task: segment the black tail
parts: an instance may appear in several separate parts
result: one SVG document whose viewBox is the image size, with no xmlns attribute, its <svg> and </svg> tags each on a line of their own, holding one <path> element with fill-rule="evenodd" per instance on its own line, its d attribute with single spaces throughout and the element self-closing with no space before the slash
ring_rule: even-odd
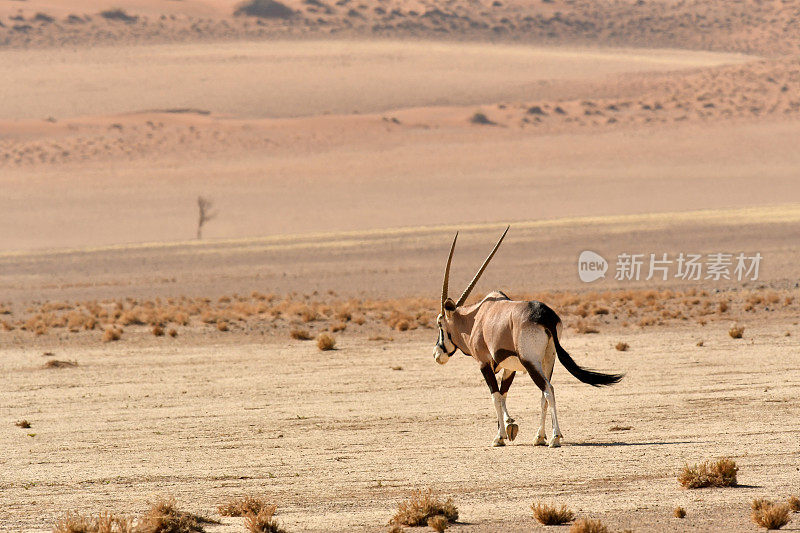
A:
<svg viewBox="0 0 800 533">
<path fill-rule="evenodd" d="M 624 376 L 624 374 L 607 374 L 585 369 L 579 366 L 571 357 L 568 352 L 560 345 L 555 328 L 550 328 L 556 351 L 559 360 L 566 369 L 576 378 L 582 382 L 595 386 L 608 386 L 619 382 Z"/>
</svg>

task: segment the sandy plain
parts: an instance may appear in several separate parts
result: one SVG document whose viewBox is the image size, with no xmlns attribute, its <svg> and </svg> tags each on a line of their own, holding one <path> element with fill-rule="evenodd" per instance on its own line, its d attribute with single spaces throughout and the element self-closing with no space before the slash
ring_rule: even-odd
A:
<svg viewBox="0 0 800 533">
<path fill-rule="evenodd" d="M 615 531 L 754 531 L 748 504 L 755 496 L 782 499 L 800 490 L 798 404 L 800 372 L 798 279 L 800 87 L 794 3 L 664 2 L 385 2 L 339 3 L 287 2 L 297 14 L 280 20 L 232 17 L 232 1 L 8 2 L 0 4 L 0 337 L 0 531 L 47 531 L 64 511 L 138 513 L 155 495 L 174 494 L 183 507 L 215 517 L 217 503 L 245 492 L 262 493 L 279 506 L 279 517 L 289 531 L 379 531 L 412 489 L 429 487 L 454 498 L 462 514 L 453 531 L 545 531 L 529 515 L 533 500 L 569 505 L 582 517 L 600 518 Z M 578 383 L 557 365 L 554 381 L 566 444 L 558 450 L 531 447 L 539 401 L 530 380 L 518 375 L 509 402 L 522 430 L 516 444 L 492 450 L 493 411 L 476 365 L 463 356 L 440 368 L 430 359 L 441 270 L 453 231 L 462 230 L 453 270 L 453 286 L 462 287 L 507 222 L 514 229 L 478 288 L 548 298 L 568 325 L 564 345 L 581 365 L 627 373 L 621 385 L 600 391 Z M 577 279 L 576 256 L 588 248 L 612 261 L 619 253 L 762 253 L 759 280 L 625 282 L 608 277 L 589 286 Z M 730 455 L 740 466 L 739 488 L 687 491 L 675 479 L 682 465 Z M 341 310 L 351 313 L 332 353 L 289 337 L 291 328 L 308 328 L 313 335 L 339 327 Z M 219 214 L 195 241 L 197 195 L 212 199 Z M 140 314 L 168 303 L 199 309 L 186 320 Z M 69 326 L 68 312 L 104 311 L 93 329 Z M 241 519 L 224 518 L 207 531 L 242 531 Z M 177 330 L 176 338 L 153 336 L 151 320 Z M 104 328 L 124 327 L 121 341 L 102 343 Z M 100 11 L 122 6 L 131 20 L 106 19 Z M 53 358 L 78 362 L 75 368 L 44 369 Z M 743 340 L 727 335 L 733 322 L 746 326 Z M 670 517 L 676 504 L 689 512 L 684 521 Z"/>
</svg>

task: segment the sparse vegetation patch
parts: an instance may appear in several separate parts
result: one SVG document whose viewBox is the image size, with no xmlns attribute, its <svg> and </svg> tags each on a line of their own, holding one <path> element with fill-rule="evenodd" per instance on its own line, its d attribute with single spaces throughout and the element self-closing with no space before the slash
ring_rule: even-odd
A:
<svg viewBox="0 0 800 533">
<path fill-rule="evenodd" d="M 728 487 L 737 485 L 737 477 L 738 467 L 732 459 L 724 458 L 713 462 L 704 462 L 700 464 L 692 466 L 685 466 L 678 478 L 679 483 L 683 486 L 691 489 L 709 487 Z"/>
<path fill-rule="evenodd" d="M 208 518 L 176 509 L 176 501 L 172 498 L 162 498 L 154 503 L 148 511 L 137 521 L 135 533 L 185 533 L 204 532 L 204 524 L 213 524 L 217 522 Z"/>
<path fill-rule="evenodd" d="M 763 527 L 769 530 L 778 530 L 790 522 L 790 508 L 788 504 L 776 504 L 769 500 L 761 498 L 754 500 L 751 504 L 751 518 L 758 526 Z"/>
<path fill-rule="evenodd" d="M 254 495 L 245 495 L 237 498 L 231 499 L 217 507 L 219 514 L 223 516 L 239 517 L 249 514 L 257 514 L 263 509 L 272 508 L 272 514 L 275 514 L 276 508 L 274 505 L 269 505 L 265 499 Z"/>
<path fill-rule="evenodd" d="M 130 517 L 114 515 L 108 512 L 104 512 L 94 516 L 90 516 L 82 515 L 76 512 L 68 512 L 57 520 L 53 528 L 53 533 L 138 533 L 139 529 L 135 530 L 133 521 Z M 162 530 L 166 532 L 169 530 Z"/>
<path fill-rule="evenodd" d="M 531 504 L 534 518 L 542 524 L 545 525 L 559 525 L 567 523 L 574 519 L 574 513 L 564 505 L 559 508 L 545 504 L 539 503 Z"/>
<path fill-rule="evenodd" d="M 608 529 L 600 520 L 584 519 L 580 519 L 571 526 L 569 532 L 572 533 L 609 533 Z"/>
<path fill-rule="evenodd" d="M 455 522 L 458 518 L 458 511 L 451 498 L 444 501 L 433 495 L 432 490 L 428 489 L 426 490 L 418 490 L 413 493 L 410 498 L 399 503 L 397 511 L 390 521 L 390 525 L 422 526 L 427 525 L 429 519 L 438 516 L 442 516 L 449 522 Z"/>
<path fill-rule="evenodd" d="M 280 525 L 274 515 L 276 513 L 277 507 L 273 505 L 263 507 L 256 513 L 249 512 L 245 516 L 245 527 L 249 533 L 287 533 Z"/>
<path fill-rule="evenodd" d="M 323 351 L 334 350 L 336 342 L 334 337 L 326 333 L 323 333 L 318 336 L 317 341 L 317 345 L 319 350 Z"/>
</svg>

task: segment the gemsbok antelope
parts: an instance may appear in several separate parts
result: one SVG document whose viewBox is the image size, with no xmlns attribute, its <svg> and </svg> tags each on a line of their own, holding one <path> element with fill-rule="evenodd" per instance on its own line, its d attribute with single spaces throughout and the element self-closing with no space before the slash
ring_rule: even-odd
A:
<svg viewBox="0 0 800 533">
<path fill-rule="evenodd" d="M 492 446 L 504 446 L 506 439 L 513 441 L 518 434 L 518 427 L 507 411 L 506 398 L 516 372 L 528 373 L 538 388 L 542 391 L 540 424 L 534 444 L 558 447 L 562 438 L 557 419 L 555 399 L 551 379 L 556 355 L 569 372 L 580 381 L 593 386 L 611 385 L 620 381 L 624 375 L 596 372 L 579 367 L 558 341 L 563 329 L 560 318 L 550 307 L 539 301 L 514 301 L 500 291 L 491 292 L 477 304 L 465 306 L 465 302 L 508 232 L 510 225 L 505 231 L 472 280 L 456 302 L 448 297 L 449 272 L 458 234 L 454 238 L 445 269 L 441 301 L 441 313 L 437 318 L 439 331 L 434 353 L 435 362 L 444 365 L 457 350 L 477 360 L 484 378 L 490 390 L 497 416 L 498 431 Z M 545 425 L 548 405 L 552 421 L 552 436 L 548 444 L 546 438 Z M 503 374 L 499 387 L 496 375 L 502 370 Z"/>
</svg>

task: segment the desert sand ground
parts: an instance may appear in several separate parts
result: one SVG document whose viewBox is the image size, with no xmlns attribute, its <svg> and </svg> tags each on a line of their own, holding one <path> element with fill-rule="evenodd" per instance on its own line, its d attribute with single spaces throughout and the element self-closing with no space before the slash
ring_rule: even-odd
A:
<svg viewBox="0 0 800 533">
<path fill-rule="evenodd" d="M 234 16 L 234 0 L 0 1 L 0 376 L 0 531 L 47 531 L 64 511 L 138 513 L 157 495 L 174 495 L 182 507 L 217 518 L 216 504 L 251 491 L 279 505 L 278 516 L 289 531 L 382 531 L 400 500 L 422 487 L 453 498 L 462 515 L 453 531 L 543 531 L 528 509 L 533 500 L 568 505 L 581 517 L 600 518 L 615 531 L 755 531 L 748 505 L 754 497 L 781 499 L 800 492 L 798 300 L 800 74 L 797 2 L 636 1 L 286 1 L 292 12 L 281 18 Z M 497 289 L 550 302 L 566 322 L 563 343 L 582 366 L 627 373 L 621 385 L 600 391 L 579 383 L 557 364 L 554 380 L 565 446 L 554 450 L 531 446 L 538 418 L 538 392 L 526 376 L 516 377 L 509 407 L 521 426 L 519 440 L 504 449 L 489 448 L 495 425 L 488 393 L 475 363 L 460 355 L 443 368 L 431 360 L 444 255 L 455 230 L 462 231 L 452 273 L 453 292 L 462 288 L 507 223 L 513 230 L 475 292 Z M 759 279 L 615 281 L 613 260 L 619 253 L 668 254 L 762 253 Z M 683 464 L 731 456 L 740 467 L 738 488 L 685 490 L 675 480 Z M 606 278 L 587 286 L 576 275 L 577 256 L 591 249 L 613 262 Z M 336 335 L 337 350 L 324 352 L 289 335 L 297 328 Z M 218 214 L 195 240 L 198 195 L 211 199 Z M 207 531 L 242 531 L 241 518 L 223 518 Z M 43 368 L 53 359 L 77 362 L 75 368 Z M 103 343 L 105 330 L 123 329 L 120 341 Z M 746 327 L 743 339 L 727 335 L 733 323 Z M 176 337 L 152 335 L 155 325 L 175 330 Z M 671 518 L 675 505 L 686 507 L 687 519 Z"/>
</svg>

